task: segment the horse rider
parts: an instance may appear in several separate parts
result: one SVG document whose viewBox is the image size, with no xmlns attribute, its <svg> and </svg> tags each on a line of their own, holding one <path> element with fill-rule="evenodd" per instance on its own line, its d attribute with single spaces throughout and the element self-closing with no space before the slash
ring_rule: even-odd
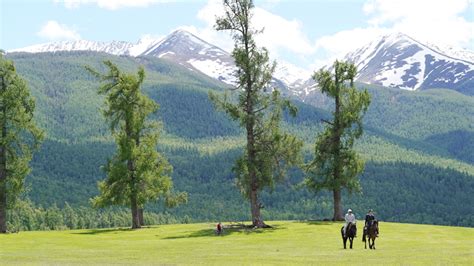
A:
<svg viewBox="0 0 474 266">
<path fill-rule="evenodd" d="M 368 212 L 365 217 L 365 227 L 366 232 L 369 232 L 371 226 L 372 226 L 374 219 L 375 221 L 375 216 L 372 209 L 369 209 Z"/>
<path fill-rule="evenodd" d="M 348 224 L 351 223 L 355 225 L 356 223 L 356 218 L 354 214 L 353 214 L 351 209 L 348 209 L 347 214 L 346 212 L 345 218 L 344 233 L 344 237 L 346 237 L 346 233 Z"/>
<path fill-rule="evenodd" d="M 221 222 L 220 222 L 215 226 L 217 227 L 216 231 L 217 235 L 222 235 L 223 231 L 223 227 Z"/>
</svg>

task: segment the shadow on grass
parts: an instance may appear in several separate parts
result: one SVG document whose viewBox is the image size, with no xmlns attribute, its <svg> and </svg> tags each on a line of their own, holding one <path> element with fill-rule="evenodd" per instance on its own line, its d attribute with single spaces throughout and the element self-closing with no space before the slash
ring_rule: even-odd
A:
<svg viewBox="0 0 474 266">
<path fill-rule="evenodd" d="M 82 232 L 75 232 L 71 234 L 86 235 L 94 235 L 108 233 L 116 233 L 132 231 L 136 230 L 138 229 L 124 228 L 114 228 L 110 229 L 90 229 L 86 231 Z M 138 230 L 140 230 L 139 228 Z"/>
<path fill-rule="evenodd" d="M 302 223 L 307 223 L 309 225 L 332 225 L 336 222 L 331 221 L 319 220 L 306 220 L 302 221 L 298 221 Z"/>
<path fill-rule="evenodd" d="M 186 234 L 175 236 L 169 236 L 162 239 L 181 239 L 185 238 L 208 237 L 224 237 L 239 233 L 248 234 L 261 234 L 270 233 L 282 229 L 286 229 L 285 227 L 279 226 L 273 226 L 270 228 L 254 228 L 251 226 L 240 225 L 236 226 L 237 225 L 232 225 L 228 227 L 224 227 L 224 231 L 221 235 L 217 235 L 215 229 L 203 229 Z"/>
</svg>

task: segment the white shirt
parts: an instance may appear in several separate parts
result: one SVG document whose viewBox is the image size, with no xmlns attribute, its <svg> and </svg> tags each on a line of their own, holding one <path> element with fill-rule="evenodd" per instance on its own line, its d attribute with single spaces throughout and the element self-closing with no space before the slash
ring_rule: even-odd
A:
<svg viewBox="0 0 474 266">
<path fill-rule="evenodd" d="M 356 223 L 356 219 L 354 214 L 350 213 L 351 214 L 347 213 L 345 216 L 345 219 L 346 223 L 350 223 L 350 222 L 355 224 Z"/>
</svg>

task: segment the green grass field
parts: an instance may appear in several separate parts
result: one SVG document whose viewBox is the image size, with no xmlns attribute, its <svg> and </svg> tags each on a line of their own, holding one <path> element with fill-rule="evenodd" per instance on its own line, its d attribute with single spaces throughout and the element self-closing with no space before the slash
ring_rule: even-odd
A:
<svg viewBox="0 0 474 266">
<path fill-rule="evenodd" d="M 214 224 L 164 225 L 137 230 L 119 229 L 22 232 L 16 234 L 0 235 L 0 265 L 17 265 L 74 264 L 78 265 L 131 264 L 135 265 L 166 264 L 211 264 L 215 265 L 254 264 L 278 264 L 282 265 L 299 264 L 362 264 L 433 265 L 474 264 L 474 228 L 387 223 L 380 222 L 380 236 L 376 242 L 376 250 L 365 250 L 360 236 L 355 239 L 354 250 L 343 249 L 340 233 L 341 223 L 319 222 L 270 222 L 274 229 L 255 230 L 245 229 L 226 230 L 223 236 L 214 236 Z"/>
</svg>

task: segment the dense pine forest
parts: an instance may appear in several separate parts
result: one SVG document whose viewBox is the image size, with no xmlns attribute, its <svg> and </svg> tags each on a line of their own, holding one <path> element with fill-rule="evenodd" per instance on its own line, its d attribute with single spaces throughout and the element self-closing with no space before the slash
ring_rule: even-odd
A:
<svg viewBox="0 0 474 266">
<path fill-rule="evenodd" d="M 209 91 L 219 94 L 228 89 L 224 85 L 205 76 L 164 60 L 146 57 L 132 58 L 89 52 L 58 52 L 38 54 L 9 54 L 7 58 L 14 61 L 19 74 L 26 79 L 36 102 L 36 118 L 38 126 L 46 132 L 45 141 L 31 162 L 32 172 L 27 178 L 27 189 L 17 207 L 8 215 L 11 226 L 20 230 L 105 227 L 129 225 L 129 213 L 120 208 L 92 209 L 89 199 L 98 195 L 97 182 L 106 176 L 101 167 L 115 151 L 112 137 L 100 111 L 104 98 L 97 96 L 95 80 L 85 70 L 84 65 L 103 70 L 102 61 L 110 60 L 126 71 L 133 72 L 142 64 L 148 76 L 144 83 L 144 92 L 161 106 L 155 118 L 163 122 L 163 130 L 158 150 L 165 154 L 173 168 L 173 180 L 175 189 L 188 192 L 188 203 L 168 210 L 162 202 L 146 204 L 145 222 L 149 224 L 200 221 L 246 221 L 250 219 L 248 203 L 243 200 L 236 186 L 232 169 L 235 159 L 241 155 L 244 139 L 242 130 L 222 113 L 215 110 L 208 96 Z M 372 102 L 364 119 L 364 136 L 355 145 L 366 162 L 365 170 L 360 177 L 362 192 L 350 195 L 343 190 L 343 208 L 352 208 L 359 218 L 372 207 L 380 220 L 389 221 L 468 226 L 474 226 L 474 206 L 469 203 L 474 193 L 474 122 L 474 98 L 444 89 L 414 92 L 357 84 L 358 88 L 367 88 L 372 96 Z M 288 173 L 290 180 L 262 193 L 263 213 L 267 220 L 282 219 L 323 219 L 331 217 L 332 205 L 331 195 L 326 192 L 312 193 L 302 186 L 304 172 L 295 168 Z M 331 116 L 331 103 L 321 95 L 306 103 L 293 100 L 299 111 L 296 117 L 284 116 L 284 128 L 305 141 L 303 148 L 306 162 L 310 160 L 315 137 L 323 128 L 321 120 Z"/>
</svg>

